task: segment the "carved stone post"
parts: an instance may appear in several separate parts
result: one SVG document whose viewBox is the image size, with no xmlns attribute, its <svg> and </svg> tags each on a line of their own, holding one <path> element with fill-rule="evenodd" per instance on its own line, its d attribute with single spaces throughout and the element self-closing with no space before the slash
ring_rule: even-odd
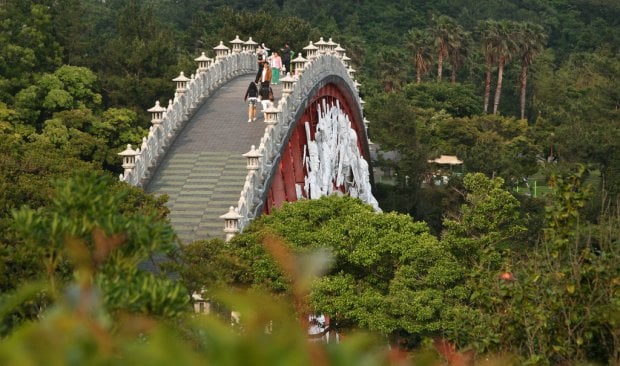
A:
<svg viewBox="0 0 620 366">
<path fill-rule="evenodd" d="M 220 216 L 221 219 L 224 219 L 224 232 L 226 235 L 225 239 L 228 243 L 239 231 L 238 225 L 239 221 L 242 217 L 238 212 L 238 209 L 231 206 L 229 210 L 226 214 Z"/>
<path fill-rule="evenodd" d="M 283 86 L 282 92 L 283 98 L 285 98 L 292 93 L 295 80 L 294 78 L 290 76 L 290 73 L 284 77 L 279 80 L 282 82 Z"/>
<path fill-rule="evenodd" d="M 228 56 L 229 47 L 225 46 L 223 43 L 223 41 L 220 41 L 219 45 L 213 48 L 215 50 L 216 54 L 216 60 L 219 61 L 220 61 Z"/>
<path fill-rule="evenodd" d="M 274 107 L 273 103 L 270 102 L 268 108 L 264 110 L 264 121 L 267 125 L 269 129 L 273 128 L 277 123 L 277 116 L 279 112 L 279 110 L 278 109 Z"/>
<path fill-rule="evenodd" d="M 244 154 L 241 155 L 245 157 L 246 157 L 247 161 L 246 169 L 250 172 L 258 170 L 259 166 L 259 159 L 263 156 L 257 149 L 256 151 L 255 145 L 252 145 L 250 151 Z"/>
<path fill-rule="evenodd" d="M 244 42 L 244 51 L 250 53 L 255 53 L 256 51 L 256 46 L 259 44 L 253 40 L 250 36 L 248 40 Z"/>
<path fill-rule="evenodd" d="M 337 57 L 342 59 L 342 58 L 345 53 L 345 49 L 340 46 L 338 43 L 334 50 L 335 53 Z"/>
<path fill-rule="evenodd" d="M 236 37 L 233 41 L 228 42 L 232 44 L 232 53 L 234 54 L 242 52 L 242 46 L 244 43 L 245 42 L 241 40 L 237 34 Z"/>
<path fill-rule="evenodd" d="M 159 101 L 156 101 L 155 106 L 146 111 L 150 112 L 152 117 L 151 122 L 152 124 L 156 129 L 160 128 L 161 124 L 163 121 L 163 115 L 166 110 L 166 108 L 160 106 L 160 105 Z"/>
<path fill-rule="evenodd" d="M 185 76 L 183 71 L 181 71 L 179 76 L 171 80 L 175 82 L 176 82 L 176 93 L 180 95 L 181 95 L 185 93 L 187 89 L 187 83 L 191 80 Z"/>
<path fill-rule="evenodd" d="M 315 46 L 311 40 L 309 44 L 309 45 L 303 48 L 306 52 L 306 56 L 308 60 L 312 60 L 317 57 L 318 47 Z"/>
<path fill-rule="evenodd" d="M 304 72 L 305 66 L 308 60 L 304 58 L 303 57 L 301 53 L 298 54 L 298 55 L 292 62 L 295 74 L 296 75 L 300 75 Z"/>
<path fill-rule="evenodd" d="M 347 53 L 343 53 L 342 57 L 341 58 L 342 62 L 343 60 L 344 65 L 348 67 L 350 64 L 351 59 L 345 54 Z"/>
<path fill-rule="evenodd" d="M 318 49 L 318 55 L 321 55 L 326 54 L 327 48 L 327 42 L 324 41 L 323 37 L 320 37 L 320 40 L 318 41 L 314 44 Z"/>
<path fill-rule="evenodd" d="M 350 65 L 347 70 L 347 71 L 349 75 L 349 77 L 354 78 L 354 76 L 356 72 L 355 68 L 354 70 Z"/>
<path fill-rule="evenodd" d="M 337 46 L 337 44 L 333 41 L 331 36 L 326 44 L 326 53 L 331 54 L 335 54 L 335 50 Z"/>
<path fill-rule="evenodd" d="M 202 52 L 201 56 L 193 60 L 198 63 L 198 67 L 197 72 L 200 73 L 206 73 L 208 69 L 211 65 L 213 61 L 213 59 L 206 56 L 205 52 Z"/>
<path fill-rule="evenodd" d="M 135 167 L 135 158 L 139 153 L 132 149 L 132 145 L 128 143 L 126 150 L 125 150 L 117 154 L 123 157 L 123 161 L 122 166 L 124 169 L 124 177 L 127 178 L 131 173 Z"/>
</svg>

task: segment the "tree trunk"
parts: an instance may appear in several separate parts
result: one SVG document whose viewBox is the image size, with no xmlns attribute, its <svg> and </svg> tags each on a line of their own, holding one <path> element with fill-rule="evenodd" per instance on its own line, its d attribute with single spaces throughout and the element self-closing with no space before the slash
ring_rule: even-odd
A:
<svg viewBox="0 0 620 366">
<path fill-rule="evenodd" d="M 452 69 L 451 76 L 451 83 L 453 86 L 456 82 L 456 68 L 453 67 Z"/>
<path fill-rule="evenodd" d="M 524 63 L 522 63 L 521 82 L 520 108 L 521 118 L 522 119 L 526 118 L 525 117 L 525 107 L 526 95 L 527 73 L 527 65 Z"/>
<path fill-rule="evenodd" d="M 418 84 L 421 83 L 421 68 L 419 64 L 417 65 L 416 66 L 416 81 Z"/>
<path fill-rule="evenodd" d="M 440 82 L 441 82 L 442 78 L 443 60 L 443 53 L 440 51 L 438 55 L 438 66 L 437 81 Z"/>
<path fill-rule="evenodd" d="M 500 101 L 503 76 L 504 61 L 503 57 L 501 57 L 499 62 L 498 69 L 498 76 L 496 90 L 494 104 L 493 110 L 493 114 L 498 114 L 498 109 Z"/>
<path fill-rule="evenodd" d="M 484 98 L 484 112 L 487 113 L 488 111 L 489 100 L 490 96 L 491 82 L 491 64 L 488 60 L 486 63 L 486 77 L 485 81 Z"/>
</svg>

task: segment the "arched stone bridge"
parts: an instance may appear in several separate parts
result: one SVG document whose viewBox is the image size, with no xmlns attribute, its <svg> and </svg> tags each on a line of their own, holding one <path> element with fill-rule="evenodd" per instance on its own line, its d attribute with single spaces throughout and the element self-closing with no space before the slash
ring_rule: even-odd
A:
<svg viewBox="0 0 620 366">
<path fill-rule="evenodd" d="M 237 38 L 231 42 L 232 50 L 221 43 L 215 49 L 216 57 L 214 61 L 203 54 L 196 59 L 199 68 L 189 79 L 182 73 L 174 80 L 177 85 L 175 96 L 164 109 L 158 102 L 150 110 L 153 124 L 139 149 L 133 150 L 131 145 L 121 153 L 125 170 L 120 179 L 154 193 L 169 195 L 170 221 L 183 242 L 234 235 L 251 220 L 283 203 L 339 192 L 358 197 L 380 210 L 371 192 L 372 179 L 366 121 L 363 116 L 363 103 L 358 94 L 358 84 L 352 77 L 355 72 L 348 63 L 349 59 L 339 45 L 321 40 L 304 47 L 307 59 L 300 54 L 292 62 L 294 74 L 281 79 L 281 84 L 273 86 L 277 102 L 265 110 L 260 109 L 256 121 L 247 123 L 247 106 L 243 99 L 249 83 L 253 81 L 257 70 L 255 44 L 251 38 L 245 43 Z"/>
</svg>

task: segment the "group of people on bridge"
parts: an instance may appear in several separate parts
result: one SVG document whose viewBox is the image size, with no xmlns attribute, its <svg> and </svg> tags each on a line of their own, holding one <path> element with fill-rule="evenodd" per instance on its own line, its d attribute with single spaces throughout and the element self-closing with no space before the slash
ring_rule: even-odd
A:
<svg viewBox="0 0 620 366">
<path fill-rule="evenodd" d="M 249 84 L 245 94 L 244 99 L 248 104 L 248 122 L 256 121 L 256 106 L 259 100 L 264 111 L 270 104 L 274 102 L 274 94 L 271 85 L 278 85 L 281 71 L 285 75 L 286 72 L 290 72 L 290 66 L 291 58 L 293 53 L 288 42 L 280 49 L 280 53 L 276 51 L 269 55 L 270 49 L 266 47 L 264 43 L 258 46 L 256 52 L 258 68 L 255 80 Z"/>
</svg>

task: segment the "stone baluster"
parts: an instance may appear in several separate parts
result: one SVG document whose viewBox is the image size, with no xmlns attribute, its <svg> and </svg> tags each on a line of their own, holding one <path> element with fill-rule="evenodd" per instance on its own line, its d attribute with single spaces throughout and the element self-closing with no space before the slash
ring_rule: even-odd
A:
<svg viewBox="0 0 620 366">
<path fill-rule="evenodd" d="M 248 40 L 244 42 L 244 51 L 248 53 L 254 53 L 256 52 L 256 48 L 258 44 L 257 42 L 253 41 L 252 37 L 248 37 L 250 38 Z"/>
<path fill-rule="evenodd" d="M 136 157 L 140 153 L 132 149 L 132 145 L 128 144 L 126 149 L 117 155 L 122 156 L 123 160 L 122 166 L 124 169 L 124 177 L 126 181 L 130 175 L 133 171 L 136 165 Z"/>
<path fill-rule="evenodd" d="M 179 76 L 171 80 L 176 83 L 176 92 L 175 97 L 178 95 L 182 95 L 186 92 L 187 88 L 187 83 L 191 80 L 185 76 L 183 71 L 181 71 Z"/>
<path fill-rule="evenodd" d="M 337 43 L 334 42 L 331 37 L 330 37 L 327 43 L 326 44 L 326 53 L 331 54 L 335 54 L 336 52 L 335 50 L 337 46 Z"/>
<path fill-rule="evenodd" d="M 306 64 L 308 60 L 303 57 L 301 53 L 299 53 L 297 57 L 293 60 L 292 61 L 293 66 L 295 75 L 300 76 L 303 72 L 305 68 Z"/>
<path fill-rule="evenodd" d="M 232 44 L 232 53 L 235 54 L 242 52 L 242 47 L 244 43 L 245 42 L 241 40 L 237 34 L 236 37 L 233 41 L 228 42 Z"/>
<path fill-rule="evenodd" d="M 288 74 L 287 75 L 279 80 L 283 83 L 282 95 L 283 99 L 287 97 L 292 93 L 294 84 L 295 83 L 295 79 Z"/>
<path fill-rule="evenodd" d="M 344 65 L 348 67 L 350 64 L 351 59 L 345 54 L 347 53 L 343 53 L 342 57 L 341 58 L 342 62 L 343 60 Z"/>
<path fill-rule="evenodd" d="M 257 170 L 259 166 L 259 159 L 263 156 L 257 149 L 256 151 L 255 145 L 252 145 L 250 151 L 244 154 L 241 155 L 245 157 L 246 157 L 247 161 L 246 169 L 247 169 L 249 173 L 253 172 Z"/>
<path fill-rule="evenodd" d="M 335 56 L 341 59 L 345 53 L 345 49 L 340 46 L 340 44 L 336 44 L 338 45 L 334 48 Z"/>
<path fill-rule="evenodd" d="M 348 73 L 351 78 L 353 79 L 356 72 L 355 68 L 354 70 L 350 65 L 347 70 Z"/>
<path fill-rule="evenodd" d="M 315 45 L 317 48 L 317 54 L 318 56 L 323 55 L 327 53 L 327 42 L 324 41 L 323 37 L 320 37 L 320 40 L 314 43 L 314 47 Z"/>
<path fill-rule="evenodd" d="M 238 208 L 235 208 L 231 205 L 229 211 L 225 214 L 220 216 L 221 219 L 224 219 L 224 232 L 226 235 L 226 242 L 230 241 L 239 231 L 239 221 L 242 217 L 238 212 Z"/>
<path fill-rule="evenodd" d="M 216 54 L 216 60 L 219 61 L 220 61 L 227 57 L 229 49 L 229 47 L 225 46 L 223 43 L 223 41 L 220 41 L 219 45 L 213 48 L 215 50 Z"/>
<path fill-rule="evenodd" d="M 318 57 L 318 47 L 314 45 L 312 41 L 310 41 L 309 45 L 303 48 L 306 52 L 306 56 L 308 60 L 312 60 Z"/>
<path fill-rule="evenodd" d="M 213 59 L 206 56 L 205 52 L 201 52 L 201 56 L 193 60 L 198 63 L 198 67 L 197 72 L 202 74 L 207 72 L 213 61 Z"/>
<path fill-rule="evenodd" d="M 155 106 L 146 111 L 151 113 L 151 122 L 153 126 L 156 130 L 161 128 L 161 124 L 163 121 L 164 113 L 166 110 L 166 108 L 160 106 L 160 105 L 159 101 L 155 101 Z"/>
<path fill-rule="evenodd" d="M 264 121 L 267 126 L 268 129 L 272 129 L 277 123 L 277 118 L 279 111 L 278 109 L 274 107 L 273 103 L 270 102 L 268 108 L 263 111 L 264 113 Z"/>
</svg>

